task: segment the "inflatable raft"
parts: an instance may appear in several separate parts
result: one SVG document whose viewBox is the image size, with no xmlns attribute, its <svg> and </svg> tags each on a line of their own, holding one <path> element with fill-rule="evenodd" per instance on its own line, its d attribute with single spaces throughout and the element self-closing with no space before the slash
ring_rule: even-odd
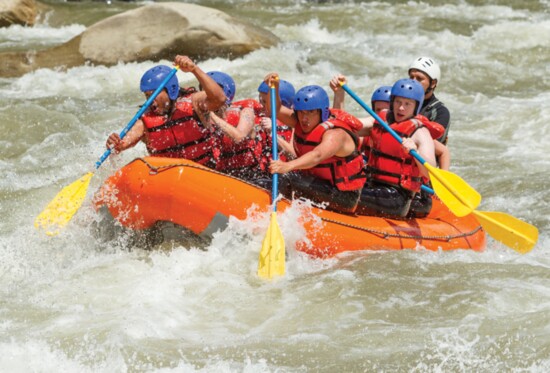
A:
<svg viewBox="0 0 550 373">
<path fill-rule="evenodd" d="M 108 214 L 126 228 L 138 231 L 148 230 L 161 222 L 166 222 L 201 237 L 208 238 L 218 230 L 224 229 L 230 216 L 246 220 L 249 207 L 258 205 L 261 211 L 270 211 L 270 192 L 241 180 L 220 173 L 187 160 L 164 158 L 147 157 L 137 159 L 122 168 L 106 180 L 94 197 L 94 207 L 98 210 L 107 210 Z M 433 250 L 470 249 L 479 251 L 484 249 L 486 241 L 485 233 L 473 215 L 457 218 L 434 196 L 433 209 L 429 216 L 421 219 L 399 220 L 369 216 L 347 215 L 312 207 L 301 219 L 307 236 L 297 242 L 296 249 L 316 257 L 331 257 L 342 252 L 362 250 L 393 250 L 423 248 Z M 290 201 L 283 199 L 278 204 L 278 211 L 282 212 L 290 206 Z"/>
</svg>

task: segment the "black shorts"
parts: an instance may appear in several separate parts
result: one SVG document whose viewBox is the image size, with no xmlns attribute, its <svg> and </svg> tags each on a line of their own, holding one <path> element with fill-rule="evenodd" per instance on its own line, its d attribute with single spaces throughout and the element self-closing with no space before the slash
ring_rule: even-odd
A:
<svg viewBox="0 0 550 373">
<path fill-rule="evenodd" d="M 290 199 L 305 198 L 320 204 L 324 203 L 327 210 L 345 213 L 353 213 L 357 206 L 360 195 L 360 190 L 352 191 L 342 191 L 329 182 L 310 175 L 298 173 L 289 173 L 280 176 L 280 184 L 279 189 L 282 195 Z"/>
<path fill-rule="evenodd" d="M 414 218 L 422 218 L 427 216 L 431 210 L 432 206 L 432 198 L 430 194 L 422 190 L 420 193 L 416 193 L 411 203 L 411 206 L 407 217 Z"/>
<path fill-rule="evenodd" d="M 393 217 L 402 218 L 407 217 L 414 195 L 414 193 L 398 186 L 374 182 L 371 181 L 366 184 L 362 191 L 356 213 L 362 215 Z"/>
</svg>

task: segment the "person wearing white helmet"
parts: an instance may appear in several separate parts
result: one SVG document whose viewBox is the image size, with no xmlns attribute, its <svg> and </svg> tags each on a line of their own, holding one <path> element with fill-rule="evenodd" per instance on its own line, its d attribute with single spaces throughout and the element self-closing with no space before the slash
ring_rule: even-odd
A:
<svg viewBox="0 0 550 373">
<path fill-rule="evenodd" d="M 441 76 L 440 68 L 436 61 L 430 57 L 417 57 L 409 66 L 408 73 L 410 78 L 416 80 L 422 84 L 425 92 L 424 102 L 421 109 L 420 114 L 425 116 L 431 121 L 441 124 L 445 129 L 445 133 L 438 139 L 441 143 L 446 144 L 450 123 L 450 113 L 443 103 L 436 98 L 434 92 L 440 80 Z"/>
</svg>

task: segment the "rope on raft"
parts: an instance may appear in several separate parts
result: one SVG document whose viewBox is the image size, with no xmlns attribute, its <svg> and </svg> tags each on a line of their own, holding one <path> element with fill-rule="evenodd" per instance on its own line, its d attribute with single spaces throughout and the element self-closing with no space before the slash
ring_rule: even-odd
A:
<svg viewBox="0 0 550 373">
<path fill-rule="evenodd" d="M 321 218 L 323 221 L 343 226 L 354 229 L 363 231 L 381 236 L 385 238 L 392 238 L 415 239 L 430 240 L 449 241 L 456 238 L 461 238 L 471 236 L 473 235 L 482 229 L 481 225 L 477 227 L 471 231 L 457 234 L 453 235 L 428 236 L 391 233 L 386 232 L 368 228 L 357 226 L 351 224 L 345 223 L 330 219 L 325 218 Z"/>
<path fill-rule="evenodd" d="M 449 242 L 453 239 L 462 238 L 472 236 L 482 229 L 481 225 L 470 231 L 452 235 L 437 235 L 431 236 L 415 235 L 392 233 L 382 231 L 354 225 L 326 218 L 321 217 L 322 221 L 335 224 L 381 236 L 384 238 L 396 238 L 420 240 L 436 240 Z M 152 165 L 142 158 L 136 158 L 148 166 L 152 175 L 176 167 L 188 167 L 195 168 L 241 181 L 258 188 L 265 189 L 247 181 L 212 169 L 205 166 L 185 163 L 175 163 L 157 167 Z"/>
<path fill-rule="evenodd" d="M 211 169 L 211 168 L 198 164 L 178 163 L 169 164 L 162 166 L 157 167 L 152 165 L 142 158 L 136 158 L 134 161 L 138 160 L 143 162 L 150 170 L 149 174 L 154 175 L 172 168 L 179 167 L 188 167 L 198 169 L 209 172 L 226 177 L 238 180 L 252 186 L 265 190 L 265 188 L 262 188 L 257 185 L 237 177 Z"/>
</svg>

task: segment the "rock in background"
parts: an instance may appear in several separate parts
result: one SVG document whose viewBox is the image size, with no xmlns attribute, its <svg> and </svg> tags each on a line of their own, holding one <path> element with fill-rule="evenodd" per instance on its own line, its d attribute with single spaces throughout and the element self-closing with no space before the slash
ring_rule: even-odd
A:
<svg viewBox="0 0 550 373">
<path fill-rule="evenodd" d="M 91 26 L 85 31 L 64 44 L 44 51 L 20 53 L 14 52 L 0 54 L 0 76 L 8 77 L 19 76 L 38 68 L 71 67 L 89 63 L 99 65 L 111 65 L 121 62 L 129 62 L 166 59 L 170 60 L 177 54 L 187 55 L 195 59 L 201 59 L 219 56 L 232 58 L 241 56 L 259 48 L 274 46 L 278 41 L 277 37 L 268 31 L 215 9 L 192 4 L 169 2 L 148 5 L 107 18 Z"/>
<path fill-rule="evenodd" d="M 0 0 L 0 27 L 7 27 L 13 24 L 33 26 L 37 17 L 37 3 L 33 0 Z"/>
</svg>

